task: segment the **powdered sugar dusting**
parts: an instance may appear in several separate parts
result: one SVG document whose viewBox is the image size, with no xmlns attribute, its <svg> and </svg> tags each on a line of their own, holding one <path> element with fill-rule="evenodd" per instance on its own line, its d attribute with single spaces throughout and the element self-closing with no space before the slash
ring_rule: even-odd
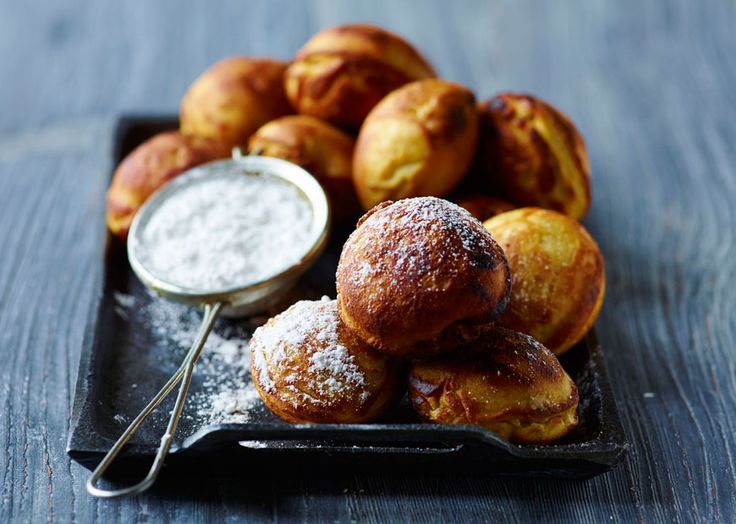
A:
<svg viewBox="0 0 736 524">
<path fill-rule="evenodd" d="M 361 286 L 374 277 L 390 271 L 394 278 L 399 279 L 409 276 L 418 277 L 434 273 L 437 269 L 431 264 L 440 265 L 448 272 L 457 272 L 463 270 L 463 263 L 473 268 L 485 263 L 499 250 L 492 238 L 479 221 L 463 208 L 445 200 L 433 197 L 418 197 L 401 200 L 375 212 L 351 235 L 348 244 L 359 242 L 363 236 L 366 242 L 374 242 L 379 236 L 390 250 L 392 256 L 370 261 L 365 257 L 359 257 L 359 265 L 347 276 L 354 284 Z M 434 258 L 430 263 L 427 257 L 431 254 Z M 371 232 L 366 237 L 365 229 Z"/>
<path fill-rule="evenodd" d="M 274 392 L 278 389 L 273 375 L 279 375 L 289 390 L 301 399 L 319 404 L 329 404 L 337 397 L 358 392 L 359 399 L 364 402 L 370 395 L 365 389 L 366 384 L 365 377 L 355 358 L 340 340 L 338 329 L 339 323 L 336 301 L 323 297 L 322 301 L 300 301 L 255 331 L 251 345 L 253 364 L 258 371 L 260 385 L 265 391 Z M 289 371 L 303 354 L 308 354 L 306 377 L 298 377 Z M 311 394 L 301 390 L 292 384 L 298 379 L 302 381 L 306 380 L 313 386 Z"/>
<path fill-rule="evenodd" d="M 204 290 L 220 290 L 243 286 L 263 280 L 280 272 L 299 261 L 314 241 L 311 235 L 312 210 L 307 200 L 296 186 L 273 176 L 229 172 L 213 174 L 179 190 L 161 204 L 144 227 L 141 238 L 144 245 L 137 252 L 144 267 L 167 282 L 193 289 Z"/>
<path fill-rule="evenodd" d="M 337 341 L 335 335 L 335 340 L 331 341 L 328 337 L 323 337 L 323 342 L 327 344 L 326 348 L 321 348 L 309 357 L 309 371 L 315 374 L 324 374 L 328 377 L 319 384 L 320 391 L 339 392 L 348 385 L 357 386 L 365 386 L 365 381 L 364 377 L 354 362 L 354 357 L 348 353 L 347 349 Z"/>
</svg>

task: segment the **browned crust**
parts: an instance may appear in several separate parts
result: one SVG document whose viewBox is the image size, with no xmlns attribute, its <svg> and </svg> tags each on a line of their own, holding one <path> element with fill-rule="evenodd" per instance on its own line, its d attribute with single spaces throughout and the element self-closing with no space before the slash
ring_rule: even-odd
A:
<svg viewBox="0 0 736 524">
<path fill-rule="evenodd" d="M 198 165 L 214 160 L 228 157 L 230 153 L 229 145 L 223 142 L 186 136 L 176 131 L 159 133 L 140 145 L 124 158 L 116 170 L 106 196 L 107 204 L 106 220 L 110 230 L 123 240 L 127 237 L 128 231 L 135 214 L 152 193 L 183 172 Z"/>
<path fill-rule="evenodd" d="M 340 345 L 344 346 L 360 369 L 366 382 L 363 386 L 344 391 L 332 392 L 319 389 L 324 377 L 310 371 L 310 358 L 319 348 L 324 349 L 326 344 L 317 328 L 307 333 L 300 346 L 294 346 L 288 341 L 281 341 L 282 347 L 287 356 L 278 361 L 267 361 L 264 368 L 256 364 L 259 360 L 256 355 L 264 343 L 256 330 L 250 343 L 251 353 L 251 373 L 255 386 L 268 409 L 284 420 L 295 423 L 351 423 L 366 422 L 383 416 L 403 395 L 405 388 L 405 368 L 402 363 L 375 351 L 339 321 L 335 301 L 319 301 L 308 304 L 313 308 L 328 308 L 338 321 L 338 340 Z M 270 328 L 295 313 L 293 307 L 269 320 L 265 327 Z M 366 398 L 360 397 L 365 392 Z"/>
<path fill-rule="evenodd" d="M 316 52 L 351 52 L 368 56 L 385 63 L 394 69 L 402 72 L 412 79 L 418 79 L 436 76 L 436 72 L 427 59 L 415 48 L 402 37 L 397 34 L 371 24 L 349 24 L 334 27 L 320 32 L 315 35 L 296 53 L 295 60 L 301 59 Z"/>
<path fill-rule="evenodd" d="M 350 130 L 357 130 L 371 109 L 387 94 L 406 83 L 419 79 L 435 76 L 435 72 L 423 56 L 399 36 L 370 25 L 359 24 L 335 27 L 316 34 L 296 55 L 294 61 L 285 74 L 286 91 L 290 101 L 301 113 L 327 120 L 334 124 Z"/>
<path fill-rule="evenodd" d="M 353 164 L 353 175 L 356 188 L 363 207 L 367 209 L 384 200 L 426 195 L 443 196 L 452 191 L 460 182 L 473 161 L 478 139 L 478 116 L 473 93 L 462 85 L 437 79 L 427 79 L 413 82 L 389 94 L 373 109 L 364 123 L 357 140 Z M 385 140 L 386 128 L 397 122 L 409 127 L 399 135 L 391 137 L 396 145 L 387 150 Z M 410 178 L 394 176 L 408 165 L 416 165 Z"/>
<path fill-rule="evenodd" d="M 551 352 L 529 336 L 502 328 L 491 328 L 474 342 L 451 354 L 414 361 L 410 367 L 409 392 L 412 405 L 425 420 L 441 423 L 482 425 L 515 442 L 526 443 L 545 443 L 561 437 L 575 427 L 578 398 L 577 388 Z"/>
<path fill-rule="evenodd" d="M 582 137 L 568 117 L 544 101 L 528 95 L 512 93 L 503 93 L 480 105 L 481 137 L 475 175 L 484 178 L 492 191 L 498 192 L 517 205 L 538 206 L 559 211 L 579 220 L 587 213 L 591 202 L 590 171 L 585 145 Z"/>
<path fill-rule="evenodd" d="M 354 141 L 350 135 L 327 123 L 306 115 L 291 115 L 274 120 L 261 127 L 249 140 L 248 149 L 253 153 L 284 159 L 301 166 L 317 178 L 328 194 L 335 217 L 339 220 L 356 215 L 360 208 L 352 181 L 352 160 Z"/>
<path fill-rule="evenodd" d="M 384 352 L 397 355 L 424 354 L 451 350 L 464 340 L 474 338 L 477 327 L 493 321 L 504 311 L 510 294 L 510 272 L 503 252 L 490 235 L 486 235 L 480 223 L 459 207 L 438 199 L 407 199 L 378 207 L 360 221 L 359 226 L 344 245 L 337 272 L 338 304 L 343 321 L 368 343 Z M 447 221 L 416 220 L 411 228 L 402 228 L 402 220 L 413 220 L 412 215 L 424 201 L 437 201 L 447 208 Z M 472 247 L 466 250 L 461 234 L 465 235 Z M 455 229 L 458 222 L 462 224 L 462 231 Z"/>
<path fill-rule="evenodd" d="M 536 208 L 523 208 L 491 218 L 484 224 L 499 242 L 508 258 L 514 281 L 510 304 L 503 316 L 498 320 L 498 324 L 534 336 L 557 354 L 562 354 L 582 339 L 594 323 L 600 311 L 605 293 L 605 270 L 603 257 L 595 241 L 579 223 L 564 215 L 553 211 Z M 559 254 L 544 247 L 547 237 L 570 243 L 569 249 L 574 251 L 570 260 L 561 260 Z"/>
<path fill-rule="evenodd" d="M 291 65 L 286 71 L 287 91 L 291 103 L 302 113 L 326 120 L 345 129 L 353 131 L 357 130 L 372 108 L 389 93 L 412 80 L 410 77 L 379 60 L 369 57 L 338 52 L 334 52 L 327 54 L 312 54 Z M 318 74 L 311 74 L 304 71 L 305 66 L 319 70 Z M 329 65 L 322 67 L 318 66 L 320 59 L 329 60 Z"/>
<path fill-rule="evenodd" d="M 180 110 L 181 131 L 186 134 L 219 139 L 228 142 L 232 146 L 245 144 L 249 136 L 260 126 L 271 120 L 293 112 L 283 87 L 283 77 L 287 66 L 286 62 L 264 58 L 237 56 L 221 60 L 212 66 L 196 79 L 187 91 L 181 101 Z"/>
<path fill-rule="evenodd" d="M 466 87 L 460 84 L 440 79 L 427 79 L 414 82 L 393 93 L 379 104 L 371 114 L 371 119 L 379 120 L 383 118 L 399 118 L 413 121 L 423 129 L 430 144 L 435 145 L 452 143 L 468 134 L 469 130 L 477 129 L 478 115 L 475 109 L 475 95 Z"/>
</svg>

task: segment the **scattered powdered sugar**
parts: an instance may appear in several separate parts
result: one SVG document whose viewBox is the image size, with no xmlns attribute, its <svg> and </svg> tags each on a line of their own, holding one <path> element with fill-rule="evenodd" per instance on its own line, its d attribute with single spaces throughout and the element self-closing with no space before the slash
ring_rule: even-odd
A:
<svg viewBox="0 0 736 524">
<path fill-rule="evenodd" d="M 225 422 L 240 423 L 249 421 L 252 414 L 263 410 L 263 405 L 250 377 L 250 353 L 246 336 L 243 332 L 234 333 L 230 339 L 212 330 L 204 349 L 195 367 L 194 379 L 183 415 L 184 418 L 206 424 Z M 130 314 L 136 314 L 135 318 L 162 346 L 173 346 L 182 356 L 194 339 L 201 323 L 201 315 L 195 308 L 156 297 L 151 295 L 150 301 L 116 292 L 114 296 L 117 308 L 124 309 L 127 319 Z M 125 422 L 119 414 L 115 419 L 119 423 Z"/>
<path fill-rule="evenodd" d="M 401 200 L 375 213 L 367 219 L 366 223 L 372 222 L 377 225 L 381 225 L 385 229 L 415 233 L 433 240 L 432 236 L 422 234 L 428 232 L 444 232 L 446 236 L 457 237 L 461 242 L 464 249 L 469 252 L 474 252 L 488 242 L 488 236 L 480 222 L 465 209 L 449 201 L 434 197 L 415 197 Z"/>
<path fill-rule="evenodd" d="M 210 422 L 248 422 L 250 418 L 249 413 L 252 408 L 260 402 L 260 397 L 257 391 L 253 385 L 249 382 L 249 386 L 243 390 L 227 390 L 221 391 L 210 398 L 211 403 Z"/>
<path fill-rule="evenodd" d="M 223 339 L 213 348 L 213 352 L 219 355 L 223 363 L 227 365 L 241 364 L 245 361 L 249 361 L 249 351 L 242 351 L 243 345 L 240 341 L 228 340 Z"/>
<path fill-rule="evenodd" d="M 315 241 L 311 236 L 312 211 L 310 204 L 296 186 L 273 176 L 230 171 L 205 177 L 179 190 L 162 203 L 144 227 L 141 237 L 143 245 L 137 250 L 141 262 L 151 273 L 165 281 L 191 289 L 206 290 L 221 290 L 245 285 L 263 280 L 280 272 L 299 261 Z"/>
<path fill-rule="evenodd" d="M 321 301 L 300 301 L 255 331 L 251 344 L 255 367 L 258 371 L 261 387 L 268 392 L 277 392 L 276 382 L 284 382 L 289 390 L 302 400 L 329 405 L 336 397 L 357 392 L 361 401 L 366 401 L 370 395 L 365 389 L 366 383 L 365 377 L 355 358 L 340 340 L 338 329 L 339 323 L 336 301 L 324 296 Z M 295 376 L 290 368 L 297 365 L 299 354 L 308 353 L 306 376 Z M 312 394 L 308 394 L 292 384 L 298 380 L 308 381 Z"/>
</svg>

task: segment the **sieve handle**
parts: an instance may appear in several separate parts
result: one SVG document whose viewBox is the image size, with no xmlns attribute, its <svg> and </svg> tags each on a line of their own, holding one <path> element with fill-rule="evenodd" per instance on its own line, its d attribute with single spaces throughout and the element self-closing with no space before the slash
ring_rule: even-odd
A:
<svg viewBox="0 0 736 524">
<path fill-rule="evenodd" d="M 87 491 L 93 496 L 107 498 L 138 494 L 148 489 L 155 481 L 162 467 L 166 456 L 170 448 L 185 402 L 195 364 L 199 357 L 207 339 L 224 305 L 222 302 L 205 305 L 203 319 L 196 337 L 179 368 L 163 387 L 138 415 L 115 443 L 92 473 L 86 485 Z M 111 464 L 143 422 L 168 395 L 181 380 L 175 405 L 151 467 L 143 480 L 134 485 L 120 489 L 108 490 L 97 487 L 97 483 Z"/>
</svg>

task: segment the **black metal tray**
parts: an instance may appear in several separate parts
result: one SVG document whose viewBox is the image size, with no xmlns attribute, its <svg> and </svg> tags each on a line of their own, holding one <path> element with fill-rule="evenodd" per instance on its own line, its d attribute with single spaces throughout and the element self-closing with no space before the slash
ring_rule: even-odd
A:
<svg viewBox="0 0 736 524">
<path fill-rule="evenodd" d="M 168 468 L 227 469 L 246 461 L 251 471 L 260 463 L 275 467 L 318 467 L 320 472 L 336 468 L 379 470 L 422 471 L 586 478 L 608 471 L 621 459 L 627 447 L 604 368 L 601 350 L 593 332 L 561 358 L 562 364 L 577 383 L 580 393 L 580 426 L 564 440 L 549 446 L 520 446 L 509 443 L 489 431 L 473 426 L 432 425 L 419 422 L 405 399 L 381 423 L 357 425 L 293 425 L 280 421 L 255 401 L 245 423 L 212 423 L 212 414 L 187 405 L 167 462 Z M 128 267 L 124 245 L 107 234 L 99 304 L 89 324 L 83 346 L 67 450 L 72 459 L 93 468 L 132 419 L 174 371 L 183 356 L 187 333 L 172 342 L 171 335 L 160 332 L 166 323 L 189 322 L 196 325 L 199 313 L 176 305 L 169 307 L 150 295 Z M 324 255 L 293 292 L 292 299 L 334 294 L 334 274 L 341 247 L 349 231 L 336 228 Z M 176 117 L 127 116 L 120 119 L 114 138 L 114 164 L 138 144 L 157 132 L 177 127 Z M 168 417 L 170 404 L 164 403 L 137 433 L 117 461 L 119 472 L 152 458 Z M 196 371 L 189 395 L 195 400 L 215 390 L 219 380 L 236 387 L 246 379 L 244 362 L 222 362 L 213 356 L 209 364 Z M 251 332 L 256 322 L 220 319 L 214 330 L 221 340 L 241 338 Z M 161 317 L 151 321 L 152 312 Z"/>
</svg>

